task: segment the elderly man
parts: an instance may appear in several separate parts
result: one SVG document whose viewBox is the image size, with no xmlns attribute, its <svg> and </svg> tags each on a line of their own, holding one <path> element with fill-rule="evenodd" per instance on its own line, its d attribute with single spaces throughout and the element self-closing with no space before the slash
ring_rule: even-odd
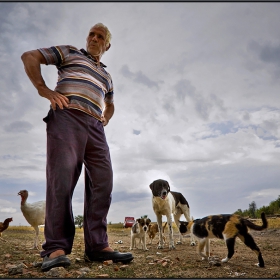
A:
<svg viewBox="0 0 280 280">
<path fill-rule="evenodd" d="M 62 45 L 25 52 L 21 57 L 27 74 L 40 96 L 47 98 L 51 104 L 50 111 L 44 119 L 47 125 L 47 172 L 45 235 L 45 242 L 42 246 L 44 250 L 40 253 L 43 259 L 42 270 L 47 271 L 54 267 L 62 266 L 66 267 L 70 265 L 70 260 L 65 256 L 71 253 L 75 232 L 75 228 L 72 210 L 72 196 L 84 163 L 85 171 L 84 222 L 85 262 L 110 260 L 127 263 L 133 259 L 132 253 L 121 253 L 109 247 L 107 232 L 107 216 L 111 202 L 111 195 L 113 184 L 113 174 L 109 151 L 103 127 L 107 125 L 114 112 L 113 93 L 113 84 L 110 74 L 105 70 L 106 66 L 100 61 L 101 57 L 110 47 L 111 34 L 107 27 L 100 23 L 91 28 L 86 40 L 86 50 L 76 48 L 70 45 Z M 56 65 L 58 72 L 58 82 L 54 91 L 47 87 L 41 74 L 40 64 Z"/>
</svg>

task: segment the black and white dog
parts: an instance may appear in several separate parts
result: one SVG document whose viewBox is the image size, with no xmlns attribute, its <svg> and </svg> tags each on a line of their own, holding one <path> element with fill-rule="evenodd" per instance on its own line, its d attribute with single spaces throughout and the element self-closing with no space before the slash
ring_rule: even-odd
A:
<svg viewBox="0 0 280 280">
<path fill-rule="evenodd" d="M 159 178 L 149 185 L 153 195 L 152 201 L 153 209 L 156 215 L 159 229 L 159 241 L 158 250 L 163 248 L 162 222 L 162 217 L 164 214 L 167 218 L 167 220 L 169 231 L 169 249 L 175 249 L 173 236 L 172 221 L 172 215 L 179 231 L 179 222 L 182 213 L 184 215 L 187 221 L 191 221 L 190 214 L 189 204 L 185 198 L 181 193 L 170 191 L 170 187 L 168 182 Z M 179 232 L 179 240 L 176 244 L 182 244 L 182 234 Z M 191 245 L 195 245 L 194 236 L 191 233 Z"/>
<path fill-rule="evenodd" d="M 207 216 L 201 219 L 197 219 L 190 222 L 179 222 L 179 229 L 183 235 L 190 231 L 198 240 L 198 244 L 197 251 L 200 256 L 204 259 L 210 259 L 210 239 L 215 238 L 224 239 L 228 250 L 228 254 L 221 262 L 228 262 L 232 257 L 235 251 L 234 248 L 236 237 L 238 237 L 247 246 L 258 256 L 259 263 L 258 264 L 259 267 L 264 267 L 264 262 L 261 251 L 248 231 L 248 228 L 259 231 L 266 229 L 268 227 L 268 223 L 264 212 L 261 212 L 262 225 L 257 225 L 246 219 L 238 215 L 234 214 L 223 214 L 213 215 Z M 204 248 L 204 253 L 202 252 Z"/>
<path fill-rule="evenodd" d="M 148 229 L 148 227 L 151 222 L 152 221 L 148 218 L 140 218 L 136 220 L 131 229 L 131 243 L 130 250 L 133 250 L 133 248 L 137 248 L 136 243 L 136 239 L 139 239 L 139 244 L 142 244 L 142 248 L 145 252 L 146 251 L 148 250 L 146 246 L 146 233 Z"/>
</svg>

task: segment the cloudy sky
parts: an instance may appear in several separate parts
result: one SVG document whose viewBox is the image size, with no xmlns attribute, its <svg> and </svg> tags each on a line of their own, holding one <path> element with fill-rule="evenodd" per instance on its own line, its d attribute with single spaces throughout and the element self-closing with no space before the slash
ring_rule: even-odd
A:
<svg viewBox="0 0 280 280">
<path fill-rule="evenodd" d="M 0 93 L 1 97 L 0 124 L 0 221 L 12 216 L 14 220 L 12 225 L 28 225 L 20 210 L 20 197 L 16 194 L 25 188 L 30 193 L 28 201 L 33 202 L 45 199 L 46 134 L 43 120 L 49 109 L 49 100 L 40 97 L 26 75 L 20 57 L 23 52 L 43 47 L 68 44 L 85 49 L 86 37 L 91 26 L 101 21 L 112 31 L 112 48 L 101 58 L 113 78 L 115 94 L 115 114 L 105 130 L 110 149 L 114 172 L 114 186 L 112 203 L 107 222 L 123 222 L 124 216 L 133 216 L 137 218 L 146 214 L 155 222 L 151 199 L 150 183 L 159 178 L 167 180 L 174 191 L 182 192 L 190 204 L 192 217 L 197 218 L 210 214 L 231 213 L 239 209 L 246 210 L 251 202 L 255 201 L 258 208 L 268 204 L 280 195 L 280 88 L 279 80 L 280 68 L 280 3 L 204 3 L 48 3 L 1 3 L 0 4 Z M 75 190 L 73 201 L 74 216 L 83 214 L 83 173 Z M 43 77 L 50 88 L 54 88 L 57 80 L 57 69 L 53 66 L 42 66 Z"/>
</svg>

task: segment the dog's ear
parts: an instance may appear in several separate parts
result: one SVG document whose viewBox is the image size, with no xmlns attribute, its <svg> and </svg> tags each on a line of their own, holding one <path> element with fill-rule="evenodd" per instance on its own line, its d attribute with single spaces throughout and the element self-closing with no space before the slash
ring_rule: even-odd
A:
<svg viewBox="0 0 280 280">
<path fill-rule="evenodd" d="M 170 192 L 170 187 L 168 181 L 166 181 L 166 183 L 168 187 L 168 192 Z"/>
<path fill-rule="evenodd" d="M 149 186 L 152 191 L 153 191 L 154 182 L 149 185 Z"/>
<path fill-rule="evenodd" d="M 140 218 L 139 218 L 135 220 L 137 221 L 136 222 L 140 223 Z"/>
<path fill-rule="evenodd" d="M 149 223 L 150 225 L 151 221 L 148 217 L 147 222 L 148 223 Z"/>
<path fill-rule="evenodd" d="M 135 222 L 131 228 L 131 231 L 134 233 L 138 232 L 137 231 L 136 224 Z"/>
</svg>

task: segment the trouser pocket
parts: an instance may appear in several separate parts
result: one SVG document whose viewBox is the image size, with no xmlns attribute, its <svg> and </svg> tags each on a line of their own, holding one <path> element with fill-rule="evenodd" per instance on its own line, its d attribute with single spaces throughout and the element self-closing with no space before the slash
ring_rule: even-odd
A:
<svg viewBox="0 0 280 280">
<path fill-rule="evenodd" d="M 43 119 L 44 122 L 47 123 L 48 123 L 49 120 L 51 115 L 53 114 L 53 110 L 51 109 L 50 109 L 47 116 L 44 118 Z"/>
</svg>

